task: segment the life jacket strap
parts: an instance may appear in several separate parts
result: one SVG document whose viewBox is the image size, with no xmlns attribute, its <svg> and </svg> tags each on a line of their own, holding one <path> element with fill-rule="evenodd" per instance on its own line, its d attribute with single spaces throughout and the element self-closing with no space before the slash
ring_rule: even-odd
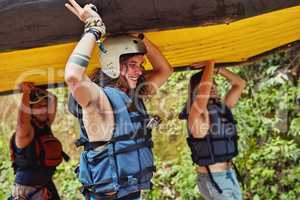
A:
<svg viewBox="0 0 300 200">
<path fill-rule="evenodd" d="M 232 164 L 236 173 L 238 181 L 241 183 L 242 187 L 244 187 L 244 182 L 243 178 L 240 173 L 238 169 L 234 163 L 233 161 Z"/>
<path fill-rule="evenodd" d="M 151 134 L 151 130 L 147 129 L 140 129 L 136 132 L 131 132 L 128 134 L 115 137 L 108 141 L 96 141 L 90 142 L 85 140 L 81 138 L 75 141 L 75 143 L 76 147 L 83 146 L 84 146 L 86 151 L 93 150 L 98 147 L 101 146 L 111 143 L 113 143 L 121 141 L 131 140 L 136 139 L 140 139 L 145 138 L 143 139 L 148 140 L 152 137 Z"/>
<path fill-rule="evenodd" d="M 137 173 L 131 176 L 121 177 L 119 179 L 119 183 L 122 185 L 128 184 L 130 185 L 139 183 L 138 182 L 138 180 L 148 174 L 156 171 L 156 167 L 155 166 L 151 166 L 144 169 L 144 170 Z"/>
<path fill-rule="evenodd" d="M 142 177 L 148 174 L 156 171 L 156 167 L 154 166 L 150 166 L 139 172 L 130 176 L 120 177 L 118 181 L 120 185 L 132 185 L 137 184 L 138 180 Z M 95 185 L 88 185 L 82 186 L 81 191 L 83 194 L 88 193 L 95 193 L 97 187 L 108 184 L 112 183 L 114 181 L 111 179 L 106 179 L 104 180 L 103 180 L 94 184 Z M 105 196 L 105 194 L 101 194 L 99 195 Z M 109 191 L 105 193 L 109 193 L 110 191 Z M 110 192 L 114 192 L 115 191 L 113 191 Z M 100 194 L 98 193 L 97 193 L 98 195 Z"/>
<path fill-rule="evenodd" d="M 62 151 L 62 156 L 64 160 L 64 161 L 68 162 L 70 159 L 70 157 L 66 152 Z"/>
<path fill-rule="evenodd" d="M 234 135 L 229 135 L 225 137 L 221 137 L 215 138 L 217 137 L 211 137 L 211 135 L 209 135 L 210 137 L 210 142 L 217 141 L 233 140 L 238 139 L 238 137 L 235 133 Z M 188 140 L 195 142 L 207 141 L 207 137 L 209 136 L 207 136 L 203 138 L 193 138 L 191 135 L 190 137 L 189 135 Z"/>
<path fill-rule="evenodd" d="M 208 175 L 213 185 L 217 191 L 221 194 L 223 191 L 222 190 L 217 183 L 217 181 L 216 183 L 211 173 L 209 166 L 205 166 L 208 172 Z"/>
<path fill-rule="evenodd" d="M 145 141 L 145 142 L 132 145 L 129 146 L 125 148 L 119 150 L 115 152 L 115 155 L 119 154 L 126 153 L 133 151 L 135 151 L 141 148 L 146 147 L 152 148 L 153 146 L 153 141 L 149 140 L 147 141 Z"/>
<path fill-rule="evenodd" d="M 130 118 L 131 122 L 134 123 L 139 122 L 143 122 L 147 120 L 149 120 L 149 116 L 148 115 L 144 115 L 140 114 L 142 115 L 132 116 Z"/>
</svg>

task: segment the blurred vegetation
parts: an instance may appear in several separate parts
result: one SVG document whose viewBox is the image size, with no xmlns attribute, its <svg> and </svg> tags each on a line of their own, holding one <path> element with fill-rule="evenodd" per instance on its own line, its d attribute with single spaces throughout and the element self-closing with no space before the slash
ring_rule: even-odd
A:
<svg viewBox="0 0 300 200">
<path fill-rule="evenodd" d="M 278 199 L 291 200 L 300 199 L 300 107 L 299 54 L 283 53 L 273 55 L 262 61 L 240 68 L 230 68 L 235 72 L 240 74 L 248 83 L 240 101 L 233 111 L 238 122 L 240 153 L 235 162 L 244 180 L 243 198 L 256 200 L 263 199 Z M 177 116 L 186 100 L 187 92 L 187 81 L 194 71 L 175 73 L 163 87 L 158 95 L 147 101 L 147 106 L 151 114 L 159 114 L 163 120 L 161 127 L 153 132 L 155 144 L 154 150 L 156 158 L 157 171 L 153 181 L 155 189 L 143 193 L 143 199 L 154 200 L 190 200 L 201 199 L 196 184 L 196 174 L 190 158 L 190 152 L 186 144 L 186 127 L 185 122 L 177 120 Z M 78 162 L 79 152 L 72 143 L 78 136 L 78 126 L 74 118 L 66 110 L 67 91 L 64 87 L 52 90 L 59 98 L 59 107 L 56 120 L 53 126 L 54 133 L 62 140 L 66 151 L 71 155 L 73 161 L 60 165 L 55 175 L 55 181 L 63 200 L 70 200 L 83 199 L 79 191 L 80 186 L 73 172 Z M 13 181 L 13 175 L 9 160 L 8 147 L 9 138 L 14 130 L 17 112 L 16 108 L 20 99 L 18 95 L 1 97 L 0 102 L 1 115 L 0 132 L 0 161 L 0 199 L 6 199 L 10 194 Z M 216 77 L 220 92 L 223 96 L 230 84 L 222 78 Z"/>
</svg>

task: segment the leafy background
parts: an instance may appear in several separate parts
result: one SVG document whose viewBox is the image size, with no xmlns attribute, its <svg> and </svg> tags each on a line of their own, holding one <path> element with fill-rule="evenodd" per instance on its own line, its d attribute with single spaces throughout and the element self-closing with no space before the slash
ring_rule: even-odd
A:
<svg viewBox="0 0 300 200">
<path fill-rule="evenodd" d="M 240 101 L 233 111 L 238 122 L 240 154 L 234 161 L 244 179 L 243 190 L 244 199 L 266 199 L 270 200 L 275 199 L 293 200 L 300 199 L 300 99 L 299 74 L 300 58 L 299 51 L 288 51 L 270 56 L 263 60 L 241 67 L 229 68 L 242 76 L 248 83 Z M 190 158 L 190 152 L 186 143 L 186 123 L 178 120 L 177 116 L 186 100 L 187 92 L 187 81 L 194 71 L 174 73 L 158 94 L 146 102 L 150 113 L 160 115 L 163 120 L 161 127 L 153 132 L 155 144 L 154 151 L 156 158 L 157 171 L 154 180 L 154 189 L 143 193 L 143 199 L 152 200 L 188 200 L 201 199 L 196 186 L 196 173 Z M 52 90 L 58 96 L 59 102 L 57 116 L 53 126 L 54 133 L 63 141 L 64 148 L 72 158 L 71 162 L 60 165 L 55 175 L 55 181 L 63 200 L 83 199 L 79 191 L 80 185 L 74 176 L 74 170 L 77 165 L 80 150 L 74 147 L 73 142 L 78 136 L 78 126 L 76 121 L 68 112 L 66 107 L 67 91 L 64 87 Z M 17 107 L 21 96 L 17 94 L 0 98 L 0 153 L 0 199 L 5 199 L 10 195 L 13 182 L 13 174 L 9 158 L 8 141 L 16 125 Z M 229 88 L 229 83 L 221 77 L 217 77 L 219 91 L 222 95 Z"/>
</svg>

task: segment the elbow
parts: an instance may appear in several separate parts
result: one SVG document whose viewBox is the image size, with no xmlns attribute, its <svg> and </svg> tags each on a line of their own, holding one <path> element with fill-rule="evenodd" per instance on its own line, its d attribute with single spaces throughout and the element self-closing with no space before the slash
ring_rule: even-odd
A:
<svg viewBox="0 0 300 200">
<path fill-rule="evenodd" d="M 246 86 L 246 81 L 244 79 L 240 79 L 232 83 L 232 86 L 241 89 L 239 90 L 243 90 Z"/>
<path fill-rule="evenodd" d="M 245 80 L 243 79 L 241 79 L 240 82 L 240 86 L 241 88 L 245 88 L 247 84 Z"/>
<path fill-rule="evenodd" d="M 78 69 L 77 71 L 73 64 L 69 63 L 67 63 L 66 66 L 65 71 L 65 75 L 64 79 L 65 81 L 68 85 L 73 84 L 74 84 L 78 83 L 81 79 L 82 78 L 80 73 L 78 73 Z"/>
<path fill-rule="evenodd" d="M 80 77 L 74 73 L 70 72 L 66 72 L 68 73 L 65 73 L 65 75 L 64 79 L 68 86 L 75 85 L 80 81 Z"/>
<path fill-rule="evenodd" d="M 168 75 L 170 76 L 174 71 L 173 67 L 172 67 L 168 61 L 165 62 L 167 62 L 167 66 L 164 68 L 167 70 L 165 70 Z"/>
<path fill-rule="evenodd" d="M 174 71 L 173 67 L 170 65 L 169 68 L 169 74 L 171 75 Z"/>
<path fill-rule="evenodd" d="M 166 68 L 165 73 L 166 75 L 164 76 L 170 77 L 174 71 L 174 70 L 170 65 Z"/>
<path fill-rule="evenodd" d="M 65 77 L 65 81 L 67 84 L 68 85 L 74 85 L 79 81 L 77 77 L 72 75 L 66 75 Z"/>
</svg>

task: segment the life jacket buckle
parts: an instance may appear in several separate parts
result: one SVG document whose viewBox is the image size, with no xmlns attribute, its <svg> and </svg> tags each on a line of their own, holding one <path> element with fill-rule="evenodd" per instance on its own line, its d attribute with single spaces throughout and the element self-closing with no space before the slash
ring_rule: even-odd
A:
<svg viewBox="0 0 300 200">
<path fill-rule="evenodd" d="M 138 183 L 138 179 L 132 176 L 128 176 L 127 178 L 128 180 L 128 184 L 131 185 L 136 185 Z"/>
<path fill-rule="evenodd" d="M 84 145 L 84 143 L 85 145 L 87 141 L 82 138 L 75 140 L 74 143 L 77 148 Z"/>
<path fill-rule="evenodd" d="M 151 117 L 148 122 L 146 126 L 146 128 L 151 129 L 152 129 L 156 127 L 158 127 L 162 120 L 161 120 L 160 116 L 156 115 L 155 115 Z"/>
</svg>

